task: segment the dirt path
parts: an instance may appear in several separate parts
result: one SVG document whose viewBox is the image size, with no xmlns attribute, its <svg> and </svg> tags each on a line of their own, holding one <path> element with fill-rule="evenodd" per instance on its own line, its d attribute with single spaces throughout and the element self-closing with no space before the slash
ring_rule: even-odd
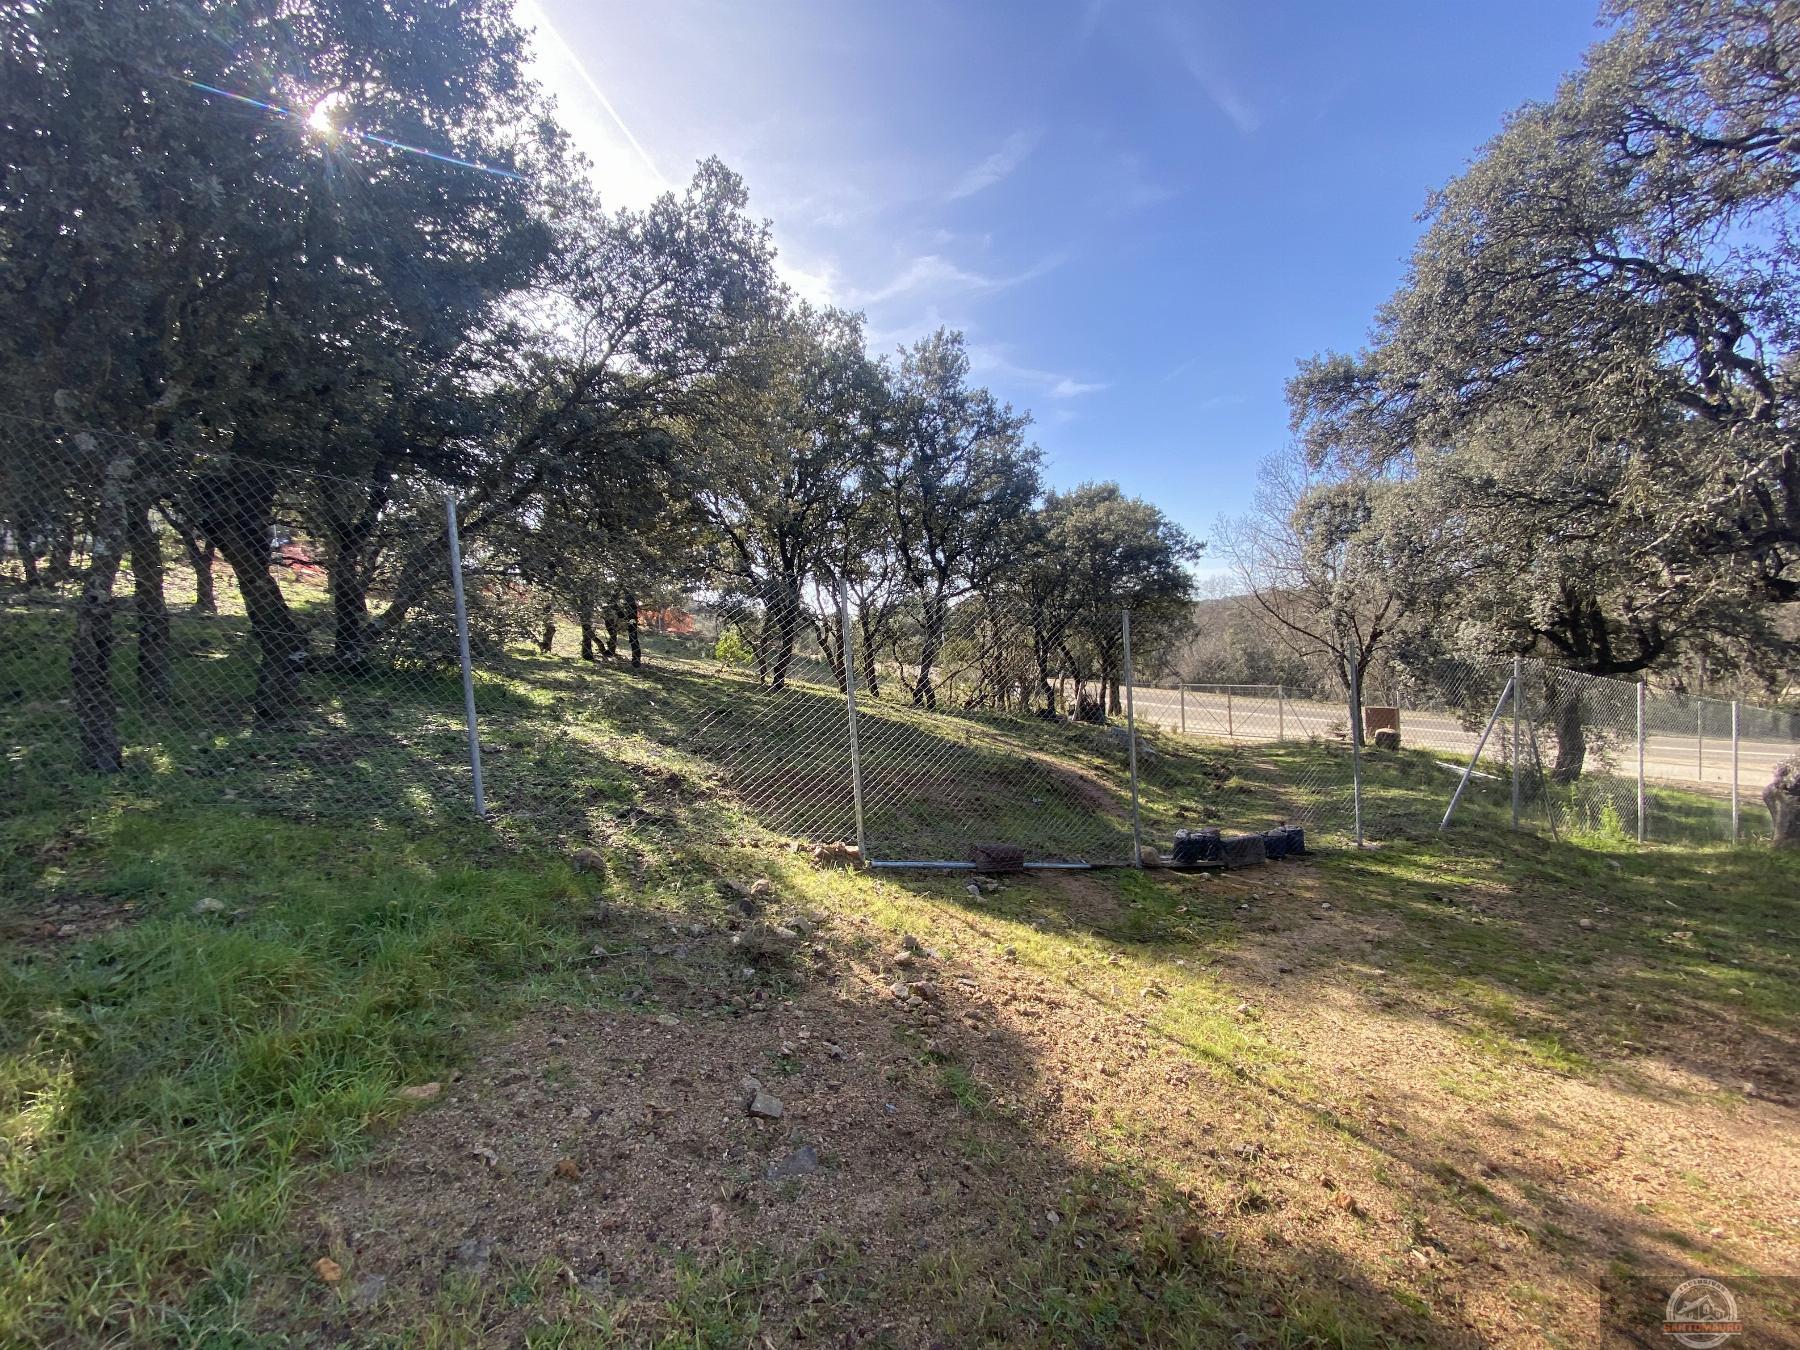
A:
<svg viewBox="0 0 1800 1350">
<path fill-rule="evenodd" d="M 1454 1021 L 1388 991 L 1378 953 L 1393 923 L 1332 909 L 1317 875 L 1298 868 L 1193 883 L 1197 903 L 1241 913 L 1251 932 L 1229 955 L 1132 962 L 1082 951 L 1017 954 L 976 909 L 906 900 L 926 951 L 904 952 L 892 926 L 845 911 L 815 935 L 784 996 L 747 981 L 660 1014 L 544 1013 L 489 1047 L 438 1104 L 411 1117 L 372 1167 L 335 1183 L 316 1205 L 317 1247 L 345 1267 L 346 1305 L 326 1318 L 341 1333 L 420 1323 L 505 1282 L 538 1290 L 532 1299 L 481 1303 L 483 1338 L 512 1341 L 579 1292 L 606 1301 L 628 1342 L 687 1305 L 736 1308 L 767 1342 L 921 1345 L 996 1339 L 1009 1265 L 1035 1244 L 1092 1241 L 1058 1232 L 1102 1177 L 1125 1167 L 1169 1219 L 1271 1320 L 1238 1331 L 1250 1345 L 1306 1300 L 1361 1310 L 1402 1340 L 1501 1345 L 1648 1343 L 1672 1271 L 1800 1271 L 1800 1123 L 1791 1104 L 1724 1093 L 1712 1079 L 1647 1056 L 1596 1079 L 1551 1071 L 1478 1045 Z M 1026 882 L 1075 927 L 1117 918 L 1117 894 L 1085 877 Z M 1154 1246 L 1151 1223 L 1104 1219 L 1105 1240 L 1138 1261 Z M 779 1119 L 750 1115 L 748 1076 L 782 1102 Z M 1800 1342 L 1764 1324 L 1764 1344 Z M 1035 1320 L 1018 1339 L 1049 1338 Z"/>
</svg>

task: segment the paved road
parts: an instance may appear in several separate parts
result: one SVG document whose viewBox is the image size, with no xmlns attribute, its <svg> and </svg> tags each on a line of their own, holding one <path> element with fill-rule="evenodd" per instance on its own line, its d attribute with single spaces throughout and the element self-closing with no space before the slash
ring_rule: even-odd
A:
<svg viewBox="0 0 1800 1350">
<path fill-rule="evenodd" d="M 1347 710 L 1341 705 L 1254 693 L 1219 693 L 1142 688 L 1135 689 L 1137 718 L 1198 737 L 1261 742 L 1341 735 L 1347 721 Z M 1684 737 L 1655 734 L 1645 738 L 1645 776 L 1658 781 L 1728 790 L 1731 780 L 1731 745 L 1729 739 Z M 1482 729 L 1468 730 L 1452 715 L 1402 710 L 1400 719 L 1404 745 L 1466 756 L 1473 752 Z M 1753 797 L 1768 782 L 1777 763 L 1796 752 L 1791 742 L 1743 739 L 1739 746 L 1739 790 Z M 1621 728 L 1616 771 L 1630 775 L 1636 764 L 1631 748 L 1632 727 Z M 1510 724 L 1501 720 L 1482 757 L 1499 759 L 1501 740 L 1510 735 Z M 1554 746 L 1543 745 L 1546 756 Z"/>
</svg>

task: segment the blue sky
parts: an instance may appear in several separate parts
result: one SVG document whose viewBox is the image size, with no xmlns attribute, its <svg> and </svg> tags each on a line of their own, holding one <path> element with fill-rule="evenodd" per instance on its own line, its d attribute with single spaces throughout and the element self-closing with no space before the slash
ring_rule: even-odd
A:
<svg viewBox="0 0 1800 1350">
<path fill-rule="evenodd" d="M 613 203 L 638 205 L 715 153 L 746 177 L 755 213 L 772 219 L 786 277 L 807 297 L 865 311 L 872 348 L 883 353 L 944 323 L 967 332 L 979 380 L 1032 414 L 1052 484 L 1111 477 L 1204 536 L 1216 517 L 1248 506 L 1258 462 L 1288 441 L 1283 383 L 1304 354 L 1359 345 L 1374 310 L 1400 280 L 1427 191 L 1454 176 L 1519 101 L 1548 95 L 1596 36 L 1595 7 L 1580 0 L 1417 0 L 1413 3 L 1135 3 L 1131 0 L 861 3 L 844 0 L 518 0 L 522 20 L 539 30 L 539 68 Z"/>
</svg>

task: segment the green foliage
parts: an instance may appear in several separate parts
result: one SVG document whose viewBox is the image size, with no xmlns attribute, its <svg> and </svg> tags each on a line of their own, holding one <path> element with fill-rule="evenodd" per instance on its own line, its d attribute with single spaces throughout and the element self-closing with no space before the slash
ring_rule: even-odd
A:
<svg viewBox="0 0 1800 1350">
<path fill-rule="evenodd" d="M 1312 463 L 1401 482 L 1375 541 L 1437 633 L 1504 650 L 1534 650 L 1592 674 L 1628 673 L 1674 662 L 1685 650 L 1719 671 L 1741 663 L 1773 676 L 1783 661 L 1766 605 L 1800 598 L 1793 525 L 1800 475 L 1790 448 L 1800 273 L 1794 242 L 1800 147 L 1782 132 L 1800 107 L 1795 28 L 1773 3 L 1646 0 L 1613 6 L 1619 23 L 1549 101 L 1521 106 L 1466 172 L 1435 196 L 1405 284 L 1378 314 L 1369 350 L 1312 359 L 1289 386 L 1294 421 Z"/>
<path fill-rule="evenodd" d="M 753 651 L 734 624 L 722 630 L 714 648 L 714 658 L 723 665 L 738 667 L 749 665 L 754 658 Z"/>
</svg>

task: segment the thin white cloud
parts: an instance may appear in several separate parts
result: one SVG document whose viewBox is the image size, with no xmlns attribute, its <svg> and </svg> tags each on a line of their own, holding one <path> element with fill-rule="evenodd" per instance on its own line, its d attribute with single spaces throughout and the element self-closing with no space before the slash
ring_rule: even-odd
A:
<svg viewBox="0 0 1800 1350">
<path fill-rule="evenodd" d="M 1066 254 L 1051 255 L 1023 272 L 1007 276 L 994 276 L 970 270 L 937 254 L 923 254 L 913 258 L 889 281 L 873 289 L 850 292 L 846 298 L 850 304 L 874 305 L 913 295 L 989 293 L 1026 283 L 1045 275 L 1066 261 Z"/>
<path fill-rule="evenodd" d="M 1108 382 L 1085 380 L 1069 374 L 1044 370 L 1020 364 L 1012 359 L 1008 348 L 993 344 L 973 344 L 967 349 L 972 372 L 982 377 L 1026 386 L 1054 400 L 1070 400 L 1100 392 L 1110 387 Z"/>
<path fill-rule="evenodd" d="M 1218 51 L 1192 28 L 1186 17 L 1170 9 L 1162 12 L 1162 26 L 1176 60 L 1213 104 L 1241 134 L 1252 134 L 1262 125 L 1262 114 L 1225 73 L 1225 66 Z"/>
<path fill-rule="evenodd" d="M 962 174 L 947 194 L 948 200 L 955 201 L 975 195 L 1004 180 L 1016 171 L 1030 155 L 1041 139 L 1042 132 L 1035 130 L 1019 130 L 1010 135 L 998 149 Z"/>
<path fill-rule="evenodd" d="M 839 303 L 839 289 L 834 269 L 828 262 L 815 267 L 806 267 L 790 259 L 784 252 L 778 252 L 775 265 L 778 275 L 798 297 L 816 306 L 829 306 Z"/>
</svg>

